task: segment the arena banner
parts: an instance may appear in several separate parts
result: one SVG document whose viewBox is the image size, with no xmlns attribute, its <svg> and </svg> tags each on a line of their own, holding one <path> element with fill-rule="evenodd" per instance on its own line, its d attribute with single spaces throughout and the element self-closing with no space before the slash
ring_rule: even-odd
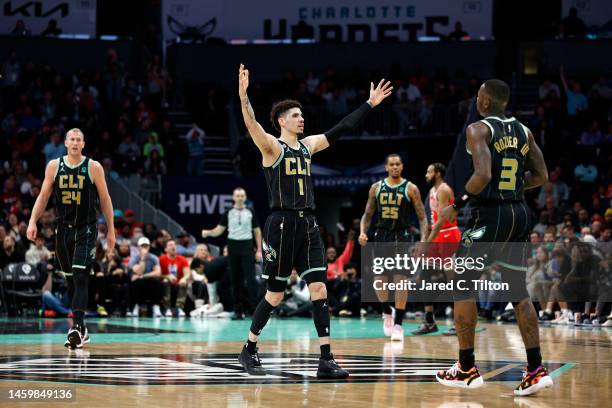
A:
<svg viewBox="0 0 612 408">
<path fill-rule="evenodd" d="M 333 0 L 262 0 L 258 1 L 236 0 L 223 2 L 214 0 L 164 0 L 162 7 L 163 31 L 165 40 L 172 40 L 180 37 L 181 41 L 204 40 L 211 37 L 220 38 L 227 41 L 240 40 L 290 40 L 296 37 L 313 39 L 317 41 L 364 42 L 375 41 L 413 41 L 419 38 L 450 34 L 457 21 L 461 22 L 464 30 L 473 38 L 490 38 L 492 34 L 492 0 Z"/>
<path fill-rule="evenodd" d="M 96 35 L 96 14 L 97 0 L 41 0 L 37 1 L 21 0 L 8 0 L 3 2 L 0 17 L 0 27 L 2 27 L 2 34 L 10 34 L 18 20 L 22 20 L 32 36 L 40 35 L 46 28 L 50 20 L 54 19 L 64 34 L 79 34 Z"/>
<path fill-rule="evenodd" d="M 263 223 L 269 212 L 267 200 L 267 189 L 264 177 L 258 178 L 244 178 L 228 176 L 206 177 L 175 177 L 167 176 L 162 179 L 162 210 L 166 213 L 196 237 L 200 237 L 201 229 L 206 228 L 212 228 L 218 224 L 222 214 L 231 208 L 233 204 L 232 197 L 233 190 L 237 187 L 243 187 L 247 194 L 247 205 L 253 209 L 258 217 L 259 222 Z"/>
</svg>

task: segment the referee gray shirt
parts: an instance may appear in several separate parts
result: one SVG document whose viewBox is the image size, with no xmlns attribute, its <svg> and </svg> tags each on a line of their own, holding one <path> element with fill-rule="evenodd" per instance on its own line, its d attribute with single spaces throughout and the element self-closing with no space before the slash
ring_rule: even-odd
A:
<svg viewBox="0 0 612 408">
<path fill-rule="evenodd" d="M 259 227 L 257 219 L 252 209 L 245 207 L 239 209 L 234 207 L 225 213 L 224 213 L 219 224 L 227 229 L 228 233 L 228 240 L 245 241 L 250 241 L 254 239 L 253 229 Z"/>
</svg>

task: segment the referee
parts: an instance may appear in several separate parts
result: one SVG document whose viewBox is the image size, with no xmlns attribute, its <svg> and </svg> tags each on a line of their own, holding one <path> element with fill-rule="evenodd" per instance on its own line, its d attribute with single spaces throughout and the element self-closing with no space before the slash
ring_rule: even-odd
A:
<svg viewBox="0 0 612 408">
<path fill-rule="evenodd" d="M 245 190 L 239 187 L 233 191 L 234 206 L 223 215 L 218 225 L 212 230 L 202 230 L 202 238 L 218 237 L 228 230 L 227 246 L 232 285 L 232 292 L 234 300 L 234 320 L 244 320 L 244 300 L 249 298 L 245 282 L 254 282 L 255 270 L 255 261 L 262 262 L 262 234 L 253 210 L 245 206 L 247 196 Z M 253 254 L 253 250 L 256 245 L 255 260 Z"/>
</svg>

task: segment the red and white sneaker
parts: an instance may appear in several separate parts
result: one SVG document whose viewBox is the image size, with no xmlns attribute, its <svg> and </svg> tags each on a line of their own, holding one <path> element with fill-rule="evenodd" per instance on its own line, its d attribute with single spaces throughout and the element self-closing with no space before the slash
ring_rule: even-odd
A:
<svg viewBox="0 0 612 408">
<path fill-rule="evenodd" d="M 481 376 L 477 367 L 473 366 L 470 370 L 466 371 L 462 370 L 459 362 L 457 361 L 450 369 L 438 372 L 435 379 L 442 384 L 450 387 L 467 388 L 478 388 L 484 384 L 483 378 Z"/>
<path fill-rule="evenodd" d="M 541 366 L 532 372 L 528 372 L 526 368 L 523 374 L 523 380 L 517 387 L 514 392 L 515 395 L 520 396 L 524 396 L 531 395 L 543 389 L 549 388 L 553 386 L 553 379 L 549 376 L 548 371 L 545 367 Z"/>
<path fill-rule="evenodd" d="M 394 326 L 395 308 L 391 308 L 392 312 L 391 314 L 387 314 L 383 313 L 382 315 L 383 319 L 383 330 L 384 334 L 386 337 L 390 337 L 392 335 L 392 331 Z"/>
</svg>

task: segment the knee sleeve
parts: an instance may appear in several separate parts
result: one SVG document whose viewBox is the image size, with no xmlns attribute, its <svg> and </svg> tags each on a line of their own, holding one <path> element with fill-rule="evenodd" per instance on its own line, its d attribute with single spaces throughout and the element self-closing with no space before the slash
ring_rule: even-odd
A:
<svg viewBox="0 0 612 408">
<path fill-rule="evenodd" d="M 316 330 L 319 337 L 330 337 L 330 320 L 327 299 L 320 299 L 312 302 L 313 304 L 313 318 Z"/>
<path fill-rule="evenodd" d="M 271 305 L 264 297 L 258 305 L 252 317 L 252 323 L 250 329 L 252 333 L 258 336 L 261 332 L 269 320 L 272 313 L 276 307 Z"/>
</svg>

